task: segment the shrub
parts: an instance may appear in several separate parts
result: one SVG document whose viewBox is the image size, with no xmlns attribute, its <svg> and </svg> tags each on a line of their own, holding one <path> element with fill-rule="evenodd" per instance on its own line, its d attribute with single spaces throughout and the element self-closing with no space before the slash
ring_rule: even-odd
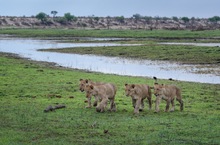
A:
<svg viewBox="0 0 220 145">
<path fill-rule="evenodd" d="M 73 15 L 72 15 L 69 13 L 65 13 L 64 15 L 64 19 L 65 17 L 67 21 L 77 21 L 77 18 Z"/>
<path fill-rule="evenodd" d="M 36 18 L 40 20 L 41 20 L 42 24 L 43 23 L 47 21 L 47 15 L 45 13 L 41 12 L 40 13 L 36 15 Z"/>
</svg>

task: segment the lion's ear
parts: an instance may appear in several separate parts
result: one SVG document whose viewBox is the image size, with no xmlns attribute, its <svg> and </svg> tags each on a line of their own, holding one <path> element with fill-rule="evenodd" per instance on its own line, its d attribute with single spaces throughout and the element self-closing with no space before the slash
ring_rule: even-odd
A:
<svg viewBox="0 0 220 145">
<path fill-rule="evenodd" d="M 84 80 L 82 79 L 78 80 L 80 81 Z"/>
<path fill-rule="evenodd" d="M 94 89 L 94 86 L 92 85 L 89 87 L 92 89 Z"/>
<path fill-rule="evenodd" d="M 125 86 L 129 85 L 127 84 L 126 82 Z"/>
<path fill-rule="evenodd" d="M 132 84 L 132 88 L 136 87 L 134 86 L 136 85 Z"/>
</svg>

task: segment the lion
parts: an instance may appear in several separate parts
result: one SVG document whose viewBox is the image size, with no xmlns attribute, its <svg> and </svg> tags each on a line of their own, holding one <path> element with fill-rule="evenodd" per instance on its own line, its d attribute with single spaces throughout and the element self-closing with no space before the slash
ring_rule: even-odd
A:
<svg viewBox="0 0 220 145">
<path fill-rule="evenodd" d="M 114 84 L 108 83 L 104 83 L 106 84 L 98 85 L 88 84 L 85 86 L 86 96 L 87 98 L 91 98 L 89 97 L 94 96 L 100 99 L 101 101 L 96 108 L 96 111 L 99 112 L 104 112 L 106 107 L 107 107 L 108 100 L 110 100 L 110 109 L 108 110 L 112 111 L 116 111 L 116 106 L 115 102 L 114 102 L 117 89 L 116 88 Z"/>
<path fill-rule="evenodd" d="M 90 80 L 86 79 L 80 79 L 79 82 L 79 90 L 82 92 L 84 92 L 85 86 L 88 84 L 97 85 L 101 85 L 106 83 L 98 82 L 94 82 Z M 92 107 L 91 102 L 91 97 L 87 97 L 88 106 L 85 107 L 87 108 L 91 108 Z M 98 97 L 94 96 L 95 98 L 95 102 L 94 100 L 93 106 L 97 106 L 99 100 Z"/>
<path fill-rule="evenodd" d="M 169 109 L 170 103 L 172 104 L 172 108 L 171 108 L 170 112 L 173 112 L 175 108 L 174 101 L 175 97 L 176 99 L 180 104 L 180 110 L 183 111 L 183 104 L 184 106 L 181 94 L 181 89 L 174 85 L 166 85 L 162 84 L 154 83 L 154 94 L 156 97 L 156 101 L 155 112 L 159 112 L 159 106 L 161 99 L 165 100 L 167 103 L 165 110 L 166 113 Z"/>
<path fill-rule="evenodd" d="M 151 110 L 152 104 L 152 100 L 151 102 L 152 96 L 150 86 L 149 86 L 145 84 L 125 84 L 125 95 L 127 96 L 131 96 L 132 100 L 132 104 L 134 108 L 134 114 L 137 114 L 144 109 L 144 99 L 148 99 L 149 106 L 149 110 Z"/>
</svg>

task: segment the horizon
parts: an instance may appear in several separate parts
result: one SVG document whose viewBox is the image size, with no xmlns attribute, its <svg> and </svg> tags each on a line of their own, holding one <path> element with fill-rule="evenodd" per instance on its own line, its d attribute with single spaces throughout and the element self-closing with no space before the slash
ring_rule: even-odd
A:
<svg viewBox="0 0 220 145">
<path fill-rule="evenodd" d="M 0 0 L 1 6 L 0 12 L 0 16 L 14 16 L 21 17 L 25 16 L 27 17 L 36 16 L 38 13 L 43 12 L 46 14 L 52 16 L 51 11 L 56 11 L 58 12 L 56 16 L 64 16 L 65 13 L 69 13 L 77 17 L 90 17 L 88 16 L 105 17 L 109 16 L 111 17 L 124 16 L 125 18 L 129 18 L 136 14 L 140 14 L 141 16 L 162 17 L 167 17 L 169 18 L 176 17 L 180 18 L 183 17 L 193 18 L 191 17 L 200 18 L 208 18 L 220 15 L 220 8 L 219 10 L 220 0 L 206 0 L 200 1 L 202 0 L 178 0 L 178 3 L 174 0 L 158 1 L 160 0 L 141 0 L 137 1 L 129 0 L 95 0 L 91 1 L 85 0 L 72 0 L 74 1 L 63 0 L 61 3 L 60 0 L 49 0 L 45 1 L 41 0 L 21 0 L 17 1 L 9 0 Z"/>
<path fill-rule="evenodd" d="M 0 15 L 0 17 L 4 17 L 8 18 L 6 17 L 10 18 L 12 17 L 19 18 L 35 18 L 37 14 L 39 14 L 38 12 L 36 15 L 28 16 L 22 15 L 24 16 L 6 16 Z M 117 16 L 79 16 L 73 15 L 73 16 L 81 18 L 97 17 L 101 18 L 105 18 L 109 17 L 112 18 L 119 17 Z M 177 17 L 179 19 L 186 17 L 190 19 L 192 18 L 199 19 L 207 19 L 215 17 L 217 16 L 213 16 L 207 18 L 201 17 L 190 17 L 184 16 L 182 17 Z M 171 18 L 175 17 L 177 16 L 168 17 L 164 16 L 165 17 L 159 16 L 147 16 L 146 17 L 150 17 L 153 18 L 153 19 L 158 17 L 159 18 L 164 18 L 173 19 Z M 50 18 L 53 18 L 53 15 L 52 14 L 48 14 L 46 15 Z M 129 16 L 131 17 L 123 17 L 126 19 L 132 18 L 134 16 Z M 56 14 L 55 18 L 64 17 L 64 15 L 62 16 L 57 16 Z M 143 17 L 144 17 L 146 16 L 141 15 Z M 218 16 L 216 17 L 220 17 L 220 16 Z"/>
</svg>

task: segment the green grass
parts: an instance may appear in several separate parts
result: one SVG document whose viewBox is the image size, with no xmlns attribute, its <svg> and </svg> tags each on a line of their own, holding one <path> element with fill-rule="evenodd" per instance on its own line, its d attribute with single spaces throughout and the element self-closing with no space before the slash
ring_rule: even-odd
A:
<svg viewBox="0 0 220 145">
<path fill-rule="evenodd" d="M 176 101 L 176 111 L 169 113 L 163 112 L 166 103 L 162 101 L 160 107 L 162 112 L 155 114 L 154 110 L 155 103 L 153 103 L 153 110 L 149 111 L 147 103 L 145 103 L 145 110 L 138 115 L 133 115 L 133 109 L 131 103 L 131 98 L 124 96 L 124 83 L 137 83 L 153 85 L 153 80 L 149 78 L 121 76 L 86 72 L 75 70 L 54 67 L 45 63 L 35 62 L 7 56 L 6 54 L 0 54 L 0 100 L 1 104 L 0 111 L 0 144 L 80 144 L 101 144 L 99 145 L 108 144 L 180 144 L 220 144 L 220 127 L 219 123 L 220 119 L 220 85 L 183 82 L 171 82 L 182 88 L 182 94 L 184 102 L 184 111 L 180 113 L 178 104 Z M 111 112 L 97 113 L 94 108 L 89 109 L 84 107 L 88 104 L 84 104 L 85 94 L 78 91 L 78 82 L 80 78 L 88 78 L 97 81 L 110 82 L 115 83 L 118 88 L 116 98 L 117 112 Z M 58 103 L 67 105 L 65 109 L 60 109 L 53 112 L 44 113 L 43 110 L 49 105 L 54 105 Z M 160 83 L 164 83 L 171 84 L 168 80 L 159 80 Z M 56 98 L 58 94 L 62 98 Z M 74 95 L 74 99 L 69 97 Z M 104 133 L 105 129 L 109 132 Z M 155 100 L 155 95 L 152 99 Z"/>
<path fill-rule="evenodd" d="M 41 50 L 44 51 L 52 51 L 66 53 L 88 54 L 102 55 L 107 56 L 115 56 L 120 57 L 135 58 L 140 59 L 157 60 L 176 61 L 181 63 L 196 64 L 219 64 L 220 62 L 220 48 L 218 47 L 206 47 L 175 45 L 159 45 L 155 44 L 151 43 L 153 44 L 147 44 L 140 46 L 130 46 L 98 47 L 89 47 L 81 48 L 83 47 L 75 48 L 53 49 Z"/>
<path fill-rule="evenodd" d="M 16 35 L 22 37 L 108 37 L 129 38 L 157 38 L 178 39 L 193 39 L 193 40 L 197 38 L 215 38 L 220 36 L 220 30 L 213 30 L 199 31 L 179 30 L 172 31 L 166 30 L 155 30 L 151 31 L 147 30 L 98 30 L 68 29 L 0 29 L 0 34 L 9 34 Z"/>
</svg>

